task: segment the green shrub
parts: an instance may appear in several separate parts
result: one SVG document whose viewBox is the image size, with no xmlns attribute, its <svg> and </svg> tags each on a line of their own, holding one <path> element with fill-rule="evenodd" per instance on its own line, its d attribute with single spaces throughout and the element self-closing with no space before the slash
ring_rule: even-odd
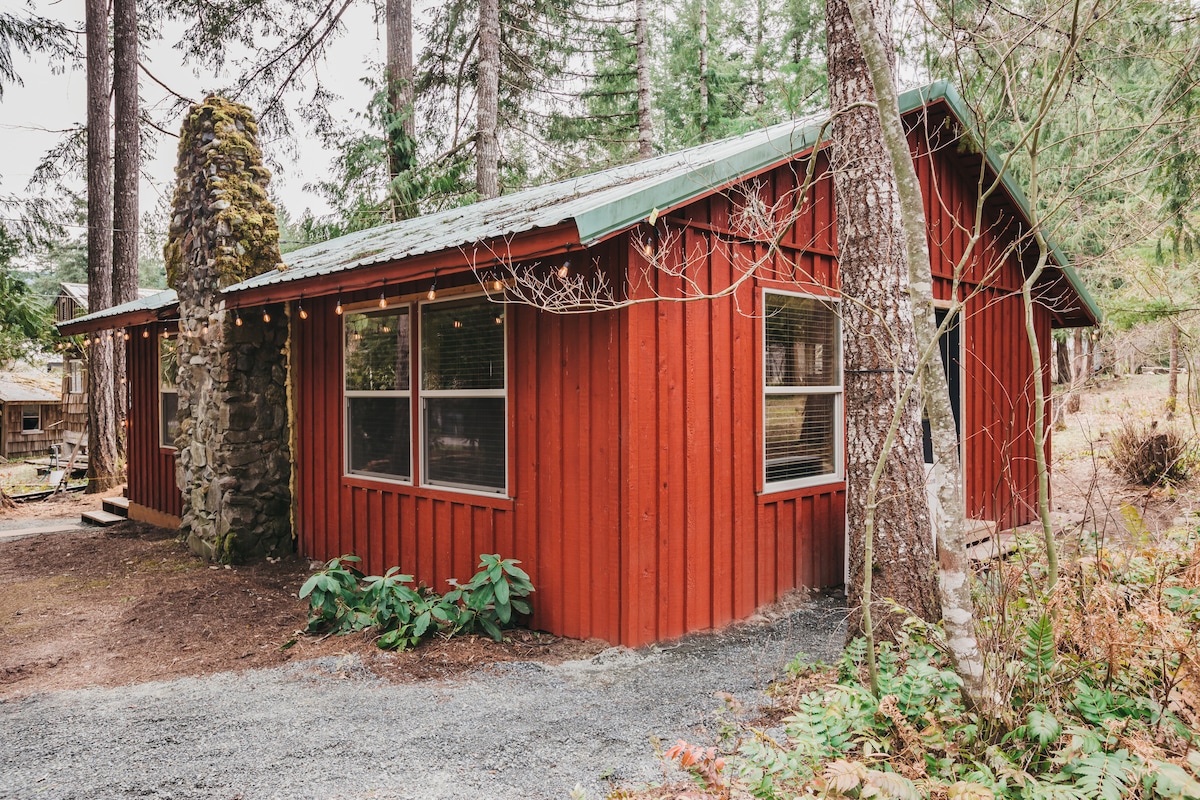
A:
<svg viewBox="0 0 1200 800">
<path fill-rule="evenodd" d="M 450 579 L 452 589 L 443 596 L 423 586 L 414 586 L 414 576 L 399 573 L 399 567 L 392 567 L 382 576 L 365 576 L 352 565 L 361 561 L 357 556 L 346 555 L 333 559 L 304 583 L 298 597 L 309 599 L 310 610 L 307 628 L 309 632 L 342 634 L 370 630 L 377 634 L 376 643 L 383 649 L 405 649 L 415 646 L 435 632 L 449 636 L 484 631 L 496 641 L 502 640 L 502 630 L 513 623 L 517 615 L 528 615 L 532 610 L 527 598 L 535 590 L 528 575 L 516 565 L 520 562 L 493 554 L 482 554 L 476 574 L 464 585 Z"/>
</svg>

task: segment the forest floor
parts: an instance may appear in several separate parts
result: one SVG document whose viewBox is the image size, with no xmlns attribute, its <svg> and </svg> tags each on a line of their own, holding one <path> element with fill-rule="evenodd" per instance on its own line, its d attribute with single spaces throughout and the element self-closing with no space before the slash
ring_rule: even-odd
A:
<svg viewBox="0 0 1200 800">
<path fill-rule="evenodd" d="M 80 510 L 100 504 L 98 495 L 74 495 L 0 511 L 0 699 L 59 689 L 118 685 L 271 666 L 323 656 L 353 654 L 382 678 L 407 681 L 447 677 L 490 663 L 533 660 L 554 663 L 594 656 L 607 646 L 599 641 L 580 642 L 528 631 L 513 631 L 505 644 L 472 637 L 426 644 L 413 653 L 383 654 L 364 636 L 319 638 L 302 635 L 306 609 L 295 593 L 315 565 L 299 557 L 248 566 L 216 568 L 191 555 L 172 532 L 129 521 L 108 529 L 89 528 L 5 540 L 5 529 L 77 520 Z M 1198 482 L 1153 490 L 1128 485 L 1105 464 L 1109 435 L 1125 420 L 1162 420 L 1166 377 L 1149 375 L 1106 381 L 1084 393 L 1081 412 L 1065 415 L 1054 435 L 1054 508 L 1065 520 L 1087 520 L 1084 528 L 1115 536 L 1135 523 L 1157 532 L 1200 514 Z M 1176 425 L 1191 427 L 1185 413 Z"/>
</svg>

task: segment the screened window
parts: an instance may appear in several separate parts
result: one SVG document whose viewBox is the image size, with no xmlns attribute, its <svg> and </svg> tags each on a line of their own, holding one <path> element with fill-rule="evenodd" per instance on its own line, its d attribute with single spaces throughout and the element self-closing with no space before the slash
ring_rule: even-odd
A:
<svg viewBox="0 0 1200 800">
<path fill-rule="evenodd" d="M 83 362 L 80 360 L 70 360 L 68 367 L 68 394 L 84 394 L 86 390 L 84 381 Z"/>
<path fill-rule="evenodd" d="M 37 432 L 41 430 L 40 414 L 41 408 L 37 405 L 25 405 L 21 407 L 22 409 L 22 432 Z"/>
<path fill-rule="evenodd" d="M 178 374 L 177 339 L 176 335 L 160 336 L 159 377 L 160 417 L 160 443 L 162 447 L 175 448 L 176 437 L 179 431 L 177 378 Z"/>
<path fill-rule="evenodd" d="M 764 476 L 766 488 L 773 490 L 813 484 L 839 477 L 841 473 L 842 400 L 841 375 L 840 327 L 835 303 L 829 300 L 777 293 L 764 293 Z"/>
<path fill-rule="evenodd" d="M 410 314 L 406 305 L 390 309 L 344 315 L 344 389 L 346 408 L 347 449 L 346 462 L 350 473 L 378 476 L 408 481 L 412 479 L 411 456 Z"/>
<path fill-rule="evenodd" d="M 423 483 L 497 493 L 506 492 L 506 380 L 504 316 L 496 305 L 482 298 L 425 304 L 421 306 L 421 382 Z"/>
</svg>

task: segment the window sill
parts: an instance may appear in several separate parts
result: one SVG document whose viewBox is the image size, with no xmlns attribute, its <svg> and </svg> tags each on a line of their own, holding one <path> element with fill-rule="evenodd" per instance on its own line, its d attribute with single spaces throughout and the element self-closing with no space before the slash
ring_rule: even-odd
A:
<svg viewBox="0 0 1200 800">
<path fill-rule="evenodd" d="M 793 498 L 846 490 L 844 476 L 835 475 L 833 476 L 820 476 L 800 482 L 777 486 L 769 486 L 757 494 L 761 502 L 776 502 Z"/>
<path fill-rule="evenodd" d="M 39 435 L 45 433 L 44 429 L 38 429 L 22 430 L 21 433 L 23 435 Z"/>
<path fill-rule="evenodd" d="M 512 511 L 515 505 L 515 499 L 508 496 L 421 486 L 382 479 L 374 479 L 359 475 L 342 475 L 342 486 L 373 491 L 384 491 L 392 494 L 403 495 L 457 504 Z"/>
</svg>

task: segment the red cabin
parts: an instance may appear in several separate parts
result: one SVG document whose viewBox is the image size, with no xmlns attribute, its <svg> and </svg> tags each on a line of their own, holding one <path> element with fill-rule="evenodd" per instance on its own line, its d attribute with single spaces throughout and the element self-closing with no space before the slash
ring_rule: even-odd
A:
<svg viewBox="0 0 1200 800">
<path fill-rule="evenodd" d="M 248 320 L 265 308 L 288 313 L 295 535 L 298 552 L 318 560 L 354 552 L 374 574 L 396 564 L 432 586 L 471 576 L 480 552 L 521 559 L 536 585 L 534 626 L 562 635 L 638 645 L 742 619 L 792 588 L 838 585 L 844 580 L 845 499 L 834 198 L 816 141 L 819 120 L 801 120 L 650 160 L 350 235 L 288 254 L 288 267 L 225 289 L 225 302 Z M 1027 264 L 1010 245 L 1026 220 L 1024 196 L 1011 181 L 985 205 L 984 237 L 965 258 L 979 171 L 991 169 L 986 156 L 946 144 L 963 134 L 967 114 L 947 83 L 904 94 L 901 102 L 926 199 L 936 292 L 947 301 L 956 264 L 967 264 L 960 277 L 967 310 L 946 339 L 963 438 L 968 511 L 1007 528 L 1034 518 L 1036 486 L 1031 429 L 1034 370 L 1024 338 L 1020 287 Z M 63 332 L 128 327 L 130 403 L 129 486 L 130 516 L 177 525 L 182 503 L 175 480 L 169 359 L 175 297 L 169 292 L 62 325 Z M 1047 355 L 1051 328 L 1095 325 L 1100 313 L 1058 252 L 1042 283 L 1036 323 Z M 553 313 L 517 299 L 537 291 L 560 311 L 578 311 L 578 294 L 612 299 L 615 309 L 588 313 Z M 789 225 L 776 252 L 769 249 L 765 219 Z M 806 167 L 816 157 L 816 180 L 801 197 Z"/>
</svg>

